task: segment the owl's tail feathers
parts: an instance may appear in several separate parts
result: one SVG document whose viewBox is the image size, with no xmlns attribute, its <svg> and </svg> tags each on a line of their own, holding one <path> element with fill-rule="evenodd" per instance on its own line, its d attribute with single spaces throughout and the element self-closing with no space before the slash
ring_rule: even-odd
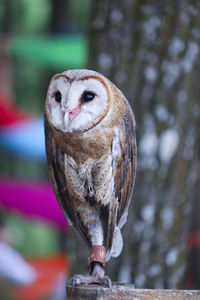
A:
<svg viewBox="0 0 200 300">
<path fill-rule="evenodd" d="M 109 251 L 107 251 L 106 256 L 106 260 L 107 262 L 110 258 L 111 257 L 118 257 L 120 254 L 123 248 L 123 240 L 120 228 L 116 226 L 115 229 L 113 241 L 111 250 Z"/>
</svg>

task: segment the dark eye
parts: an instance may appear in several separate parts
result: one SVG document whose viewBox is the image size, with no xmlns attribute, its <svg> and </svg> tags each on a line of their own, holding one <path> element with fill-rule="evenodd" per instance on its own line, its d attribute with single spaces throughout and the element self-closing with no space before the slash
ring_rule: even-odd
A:
<svg viewBox="0 0 200 300">
<path fill-rule="evenodd" d="M 55 100 L 56 102 L 60 103 L 62 98 L 62 96 L 60 92 L 58 91 L 54 94 Z"/>
<path fill-rule="evenodd" d="M 95 93 L 87 91 L 86 91 L 82 94 L 81 101 L 83 103 L 89 102 L 93 100 L 95 96 Z"/>
</svg>

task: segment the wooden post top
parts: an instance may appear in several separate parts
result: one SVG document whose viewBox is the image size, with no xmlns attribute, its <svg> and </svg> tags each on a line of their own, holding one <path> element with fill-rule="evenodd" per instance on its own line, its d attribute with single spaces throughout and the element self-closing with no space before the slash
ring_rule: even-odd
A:
<svg viewBox="0 0 200 300">
<path fill-rule="evenodd" d="M 150 289 L 135 289 L 133 285 L 118 283 L 113 283 L 113 287 L 111 289 L 101 286 L 95 284 L 85 285 L 76 286 L 73 290 L 72 286 L 67 284 L 67 300 L 200 300 L 200 290 L 164 290 Z"/>
</svg>

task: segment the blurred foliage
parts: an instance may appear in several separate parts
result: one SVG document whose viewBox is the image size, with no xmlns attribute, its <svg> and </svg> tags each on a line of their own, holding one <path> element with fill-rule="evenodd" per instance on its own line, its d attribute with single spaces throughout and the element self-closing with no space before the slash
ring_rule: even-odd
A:
<svg viewBox="0 0 200 300">
<path fill-rule="evenodd" d="M 17 300 L 12 298 L 14 297 L 11 296 L 11 291 L 13 290 L 13 286 L 11 283 L 10 285 L 8 281 L 5 281 L 1 280 L 0 283 L 0 299 L 3 300 Z"/>
<path fill-rule="evenodd" d="M 82 274 L 86 274 L 87 272 L 87 261 L 89 253 L 89 250 L 85 243 L 80 237 L 77 231 L 74 228 L 68 232 L 66 237 L 65 240 L 65 245 L 64 245 L 67 252 L 70 256 L 71 266 L 71 275 L 79 273 Z"/>
<path fill-rule="evenodd" d="M 0 23 L 0 28 L 1 32 L 4 28 L 2 27 L 5 26 L 4 22 L 6 22 L 5 18 L 6 14 L 5 12 L 7 8 L 10 10 L 10 18 L 12 18 L 12 21 L 10 25 L 10 32 L 13 34 L 30 34 L 41 33 L 47 29 L 51 10 L 50 1 L 48 0 L 41 0 L 43 1 L 37 0 L 1 0 L 0 5 L 0 11 L 1 21 L 2 19 L 5 21 Z"/>
<path fill-rule="evenodd" d="M 57 35 L 52 37 L 48 36 L 21 37 L 12 38 L 10 50 L 11 54 L 15 57 L 20 61 L 24 62 L 25 61 L 35 63 L 41 67 L 46 67 L 49 69 L 54 68 L 57 72 L 61 72 L 66 68 L 83 68 L 86 66 L 87 54 L 87 40 L 83 34 L 79 34 L 71 35 L 62 37 Z M 27 68 L 32 69 L 31 65 L 27 65 Z"/>
<path fill-rule="evenodd" d="M 1 0 L 0 3 L 0 19 L 4 21 L 0 23 L 0 32 L 4 31 L 5 23 L 6 22 L 10 23 L 9 24 L 10 33 L 17 35 L 20 34 L 40 34 L 48 31 L 52 9 L 51 2 L 50 0 Z M 67 23 L 72 26 L 84 31 L 88 29 L 89 19 L 89 13 L 91 0 L 84 0 L 84 4 L 79 0 L 70 0 L 68 10 L 69 10 Z M 9 7 L 9 20 L 4 19 L 6 18 L 6 11 Z"/>
<path fill-rule="evenodd" d="M 11 38 L 10 48 L 11 68 L 10 89 L 16 106 L 32 115 L 38 115 L 43 113 L 45 99 L 47 89 L 50 79 L 54 74 L 74 66 L 70 65 L 72 60 L 67 57 L 70 62 L 65 65 L 56 63 L 56 59 L 60 60 L 60 54 L 53 50 L 51 45 L 47 43 L 44 46 L 45 40 L 55 39 L 55 36 L 50 36 L 52 19 L 53 13 L 52 8 L 53 1 L 49 0 L 0 0 L 0 34 Z M 66 248 L 71 257 L 73 266 L 79 265 L 79 272 L 86 272 L 86 259 L 88 254 L 88 250 L 78 236 L 76 232 L 70 230 L 65 241 L 65 245 L 63 245 L 63 238 L 62 234 L 52 227 L 42 221 L 24 217 L 18 214 L 3 211 L 5 224 L 10 230 L 13 240 L 13 246 L 17 249 L 26 257 L 41 256 L 55 253 L 61 251 Z M 31 180 L 48 180 L 48 173 L 46 163 L 45 163 L 18 158 L 4 150 L 0 149 L 0 175 L 12 178 L 25 178 Z M 70 0 L 67 5 L 68 11 L 66 11 L 66 32 L 68 32 L 67 39 L 75 37 L 72 33 L 87 33 L 89 29 L 90 7 L 91 0 L 84 0 L 84 3 L 78 0 Z M 27 45 L 20 42 L 25 41 L 41 39 L 43 44 L 44 62 L 41 57 L 42 45 L 37 49 L 40 59 L 35 58 L 35 52 L 31 57 L 27 55 L 22 55 L 28 50 Z M 79 48 L 80 55 L 72 49 L 65 50 L 59 49 L 62 57 L 68 53 L 74 55 L 77 63 L 77 57 L 81 55 L 87 58 L 87 46 L 85 42 L 80 41 L 82 48 Z M 9 293 L 12 289 L 8 282 L 5 283 L 0 280 L 0 299 L 11 300 Z M 20 55 L 16 55 L 12 51 L 13 42 L 21 43 Z M 47 50 L 51 50 L 51 56 L 54 62 L 47 61 Z M 30 50 L 34 52 L 34 45 L 30 45 Z M 62 41 L 66 36 L 57 37 Z M 81 260 L 84 253 L 85 259 Z M 78 65 L 75 67 L 79 68 L 82 66 Z M 84 59 L 84 67 L 86 62 Z"/>
<path fill-rule="evenodd" d="M 23 217 L 18 214 L 8 214 L 5 220 L 5 224 L 8 228 L 14 241 L 13 242 L 14 246 L 24 255 L 27 257 L 30 257 L 55 254 L 60 251 L 59 242 L 60 242 L 60 238 L 56 229 L 48 224 L 49 223 L 44 223 L 38 219 L 39 220 L 33 220 Z"/>
<path fill-rule="evenodd" d="M 43 111 L 46 94 L 47 87 L 45 86 L 47 79 L 48 75 L 46 75 L 47 71 L 46 69 L 37 64 L 32 63 L 22 60 L 15 60 L 15 68 L 12 70 L 14 71 L 13 82 L 15 94 L 15 101 L 17 105 L 33 115 L 35 114 L 42 113 Z"/>
<path fill-rule="evenodd" d="M 70 1 L 69 2 L 69 12 L 70 10 L 69 19 L 69 23 L 72 24 L 78 28 L 82 29 L 82 30 L 86 31 L 89 29 L 90 13 L 91 0 L 84 0 L 84 5 L 82 1 L 78 0 L 72 0 Z"/>
<path fill-rule="evenodd" d="M 37 179 L 37 180 L 41 179 L 48 178 L 48 173 L 46 165 L 44 163 L 40 162 L 33 161 L 25 159 L 18 158 L 16 157 L 4 150 L 0 149 L 0 163 L 1 167 L 0 171 L 1 175 L 8 177 L 17 178 L 24 178 L 32 180 Z"/>
</svg>

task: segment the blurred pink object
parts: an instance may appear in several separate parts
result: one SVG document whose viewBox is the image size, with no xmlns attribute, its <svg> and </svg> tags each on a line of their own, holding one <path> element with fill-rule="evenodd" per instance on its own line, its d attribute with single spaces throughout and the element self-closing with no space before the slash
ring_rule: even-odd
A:
<svg viewBox="0 0 200 300">
<path fill-rule="evenodd" d="M 20 212 L 32 218 L 39 218 L 45 221 L 49 222 L 53 225 L 58 227 L 59 229 L 64 230 L 68 228 L 67 222 L 57 202 L 56 198 L 52 189 L 49 183 L 45 182 L 32 182 L 0 178 L 0 206 L 4 207 L 7 209 Z"/>
</svg>

